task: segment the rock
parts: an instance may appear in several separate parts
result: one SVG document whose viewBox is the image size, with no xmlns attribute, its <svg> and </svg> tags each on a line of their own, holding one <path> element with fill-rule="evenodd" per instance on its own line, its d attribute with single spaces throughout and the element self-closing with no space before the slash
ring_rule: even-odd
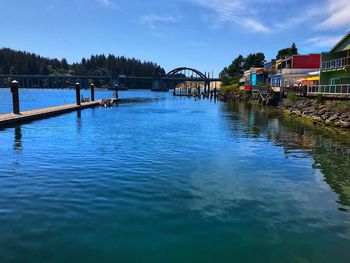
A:
<svg viewBox="0 0 350 263">
<path fill-rule="evenodd" d="M 331 116 L 332 115 L 328 112 L 327 112 L 321 116 L 323 120 L 324 119 L 325 120 L 330 118 Z"/>
<path fill-rule="evenodd" d="M 302 114 L 303 113 L 299 110 L 294 110 L 293 113 L 298 116 L 301 116 Z"/>
<path fill-rule="evenodd" d="M 342 121 L 338 122 L 340 123 L 340 127 L 345 128 L 350 128 L 350 122 Z"/>
<path fill-rule="evenodd" d="M 313 121 L 318 123 L 323 121 L 321 117 L 315 116 L 313 117 Z"/>
<path fill-rule="evenodd" d="M 329 126 L 332 125 L 332 121 L 328 120 L 325 120 L 325 125 Z"/>
<path fill-rule="evenodd" d="M 336 114 L 328 118 L 330 121 L 333 121 L 338 119 L 338 115 Z"/>
<path fill-rule="evenodd" d="M 335 122 L 334 123 L 334 127 L 341 127 L 341 122 L 337 122 L 339 121 Z"/>
</svg>

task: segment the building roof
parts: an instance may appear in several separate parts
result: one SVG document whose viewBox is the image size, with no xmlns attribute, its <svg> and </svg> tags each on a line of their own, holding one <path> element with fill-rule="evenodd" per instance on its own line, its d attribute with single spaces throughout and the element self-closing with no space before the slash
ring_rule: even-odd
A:
<svg viewBox="0 0 350 263">
<path fill-rule="evenodd" d="M 350 31 L 331 49 L 331 52 L 336 52 L 345 50 L 350 49 Z"/>
</svg>

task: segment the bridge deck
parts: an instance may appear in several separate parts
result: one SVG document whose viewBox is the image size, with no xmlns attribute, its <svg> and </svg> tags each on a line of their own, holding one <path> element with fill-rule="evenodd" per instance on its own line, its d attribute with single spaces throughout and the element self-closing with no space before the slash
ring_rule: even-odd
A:
<svg viewBox="0 0 350 263">
<path fill-rule="evenodd" d="M 69 104 L 38 109 L 34 110 L 24 111 L 17 115 L 12 113 L 8 114 L 4 114 L 0 115 L 0 128 L 3 127 L 10 126 L 14 124 L 28 122 L 45 118 L 70 112 L 98 106 L 101 102 L 101 99 L 96 101 L 83 103 L 79 106 L 75 104 Z M 114 102 L 118 101 L 118 99 L 113 99 Z"/>
</svg>

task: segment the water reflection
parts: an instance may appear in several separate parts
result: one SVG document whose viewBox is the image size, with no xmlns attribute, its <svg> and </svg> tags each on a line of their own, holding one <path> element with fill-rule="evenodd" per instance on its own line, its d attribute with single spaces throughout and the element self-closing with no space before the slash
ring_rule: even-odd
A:
<svg viewBox="0 0 350 263">
<path fill-rule="evenodd" d="M 16 128 L 15 126 L 14 133 L 14 146 L 13 146 L 15 151 L 20 152 L 22 152 L 22 135 L 21 126 L 17 126 Z"/>
<path fill-rule="evenodd" d="M 328 184 L 339 196 L 339 204 L 346 206 L 350 212 L 350 135 L 326 128 L 316 126 L 291 117 L 281 115 L 279 111 L 275 109 L 258 105 L 252 105 L 240 103 L 233 103 L 225 106 L 228 112 L 230 112 L 229 118 L 244 124 L 244 131 L 246 136 L 254 138 L 260 137 L 264 137 L 278 145 L 284 148 L 285 155 L 288 157 L 295 157 L 299 158 L 312 157 L 314 161 L 313 169 L 319 169 L 323 174 L 325 180 Z M 233 125 L 231 128 L 235 134 L 241 129 L 241 125 Z M 344 207 L 339 208 L 344 210 Z"/>
<path fill-rule="evenodd" d="M 76 125 L 77 129 L 77 132 L 80 133 L 81 131 L 82 125 L 81 112 L 79 109 L 76 113 L 77 117 L 77 127 Z"/>
</svg>

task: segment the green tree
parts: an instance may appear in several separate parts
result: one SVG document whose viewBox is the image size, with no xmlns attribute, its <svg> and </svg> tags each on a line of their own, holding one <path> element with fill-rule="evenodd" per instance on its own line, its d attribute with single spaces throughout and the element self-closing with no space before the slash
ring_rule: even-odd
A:
<svg viewBox="0 0 350 263">
<path fill-rule="evenodd" d="M 63 70 L 68 71 L 69 69 L 69 65 L 66 59 L 64 57 L 61 61 L 61 65 Z"/>
<path fill-rule="evenodd" d="M 263 67 L 265 62 L 265 57 L 264 53 L 260 52 L 256 53 L 252 53 L 250 54 L 245 58 L 241 55 L 235 58 L 229 66 L 224 68 L 220 73 L 220 77 L 222 81 L 224 86 L 230 85 L 234 85 L 239 83 L 239 79 L 241 78 L 244 71 L 244 70 L 248 70 L 252 67 Z"/>
<path fill-rule="evenodd" d="M 65 58 L 60 60 L 47 58 L 31 53 L 13 50 L 8 48 L 2 48 L 0 51 L 0 70 L 1 74 L 22 74 L 35 75 L 39 74 L 44 75 L 60 74 L 83 75 L 89 75 L 98 69 L 96 68 L 106 68 L 112 72 L 114 76 L 118 76 L 120 74 L 151 77 L 156 76 L 165 76 L 165 70 L 157 64 L 152 62 L 146 61 L 143 62 L 137 59 L 133 58 L 130 59 L 123 56 L 117 57 L 111 54 L 106 57 L 104 54 L 98 55 L 93 55 L 89 58 L 83 58 L 80 63 L 74 63 L 70 65 Z M 147 82 L 142 85 L 149 85 Z"/>
<path fill-rule="evenodd" d="M 226 85 L 237 83 L 239 82 L 239 79 L 243 72 L 243 66 L 245 62 L 244 56 L 240 55 L 239 56 L 235 58 L 229 66 L 224 68 L 221 72 L 220 75 L 220 77 L 225 86 Z"/>
<path fill-rule="evenodd" d="M 290 48 L 286 48 L 279 50 L 277 55 L 276 58 L 277 59 L 284 59 L 292 56 L 293 55 L 297 55 L 298 53 L 298 48 L 297 48 L 295 43 L 294 42 Z"/>
<path fill-rule="evenodd" d="M 263 67 L 265 62 L 265 55 L 261 52 L 257 52 L 259 53 L 253 53 L 248 55 L 246 58 L 243 66 L 244 70 L 248 70 L 252 67 Z"/>
</svg>

